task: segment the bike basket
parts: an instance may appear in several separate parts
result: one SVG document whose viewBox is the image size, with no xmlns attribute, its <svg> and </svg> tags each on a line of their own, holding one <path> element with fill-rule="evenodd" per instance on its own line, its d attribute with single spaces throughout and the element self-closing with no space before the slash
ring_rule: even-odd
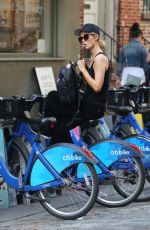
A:
<svg viewBox="0 0 150 230">
<path fill-rule="evenodd" d="M 129 89 L 109 89 L 108 94 L 107 106 L 128 106 L 129 104 L 129 97 L 130 93 Z"/>
<path fill-rule="evenodd" d="M 25 99 L 22 97 L 0 97 L 0 119 L 17 119 L 22 117 L 24 113 L 24 109 Z"/>
</svg>

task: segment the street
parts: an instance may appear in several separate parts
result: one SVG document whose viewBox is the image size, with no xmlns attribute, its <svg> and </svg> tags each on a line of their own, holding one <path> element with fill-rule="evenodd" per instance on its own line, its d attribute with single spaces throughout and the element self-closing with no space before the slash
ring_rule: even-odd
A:
<svg viewBox="0 0 150 230">
<path fill-rule="evenodd" d="M 18 206 L 5 209 L 0 209 L 0 229 L 3 230 L 63 230 L 76 230 L 80 229 L 91 230 L 101 230 L 99 229 L 108 230 L 150 230 L 150 202 L 133 203 L 125 207 L 119 208 L 106 208 L 99 206 L 96 203 L 94 207 L 86 216 L 76 220 L 63 220 L 56 218 L 48 213 L 41 207 L 39 203 L 35 202 L 37 203 L 32 203 L 28 205 L 18 205 Z"/>
</svg>

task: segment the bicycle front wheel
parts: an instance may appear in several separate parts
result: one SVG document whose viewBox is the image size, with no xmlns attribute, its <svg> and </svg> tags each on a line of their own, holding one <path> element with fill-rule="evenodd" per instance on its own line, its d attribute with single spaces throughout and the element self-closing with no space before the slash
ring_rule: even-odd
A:
<svg viewBox="0 0 150 230">
<path fill-rule="evenodd" d="M 38 192 L 39 198 L 44 200 L 46 201 L 40 201 L 42 206 L 51 214 L 59 218 L 69 220 L 78 218 L 88 213 L 95 203 L 98 193 L 99 186 L 98 179 L 96 172 L 92 164 L 90 163 L 78 163 L 64 170 L 61 174 L 61 176 L 65 182 L 65 185 L 54 188 L 45 189 L 41 191 Z M 86 194 L 90 192 L 90 195 Z"/>
<path fill-rule="evenodd" d="M 101 180 L 100 178 L 100 189 L 97 200 L 97 203 L 104 206 L 109 207 L 120 207 L 125 206 L 136 200 L 137 198 L 141 193 L 143 189 L 145 181 L 145 174 L 144 169 L 142 163 L 140 159 L 135 157 L 127 157 L 129 158 L 124 158 L 113 163 L 109 168 L 114 177 L 110 178 L 107 178 L 107 180 Z"/>
</svg>

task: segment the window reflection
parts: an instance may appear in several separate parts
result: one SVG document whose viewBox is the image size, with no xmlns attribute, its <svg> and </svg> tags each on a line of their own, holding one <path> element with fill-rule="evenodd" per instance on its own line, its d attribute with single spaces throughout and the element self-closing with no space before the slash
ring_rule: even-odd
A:
<svg viewBox="0 0 150 230">
<path fill-rule="evenodd" d="M 39 41 L 39 39 L 42 39 L 42 32 L 43 10 L 43 5 L 40 3 L 43 1 L 37 0 L 0 0 L 0 52 L 9 53 L 31 53 L 38 52 L 37 45 Z"/>
</svg>

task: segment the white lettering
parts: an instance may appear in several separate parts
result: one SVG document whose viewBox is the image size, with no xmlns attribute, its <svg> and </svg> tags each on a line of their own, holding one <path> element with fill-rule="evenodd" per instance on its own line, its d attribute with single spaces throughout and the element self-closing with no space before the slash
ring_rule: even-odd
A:
<svg viewBox="0 0 150 230">
<path fill-rule="evenodd" d="M 113 150 L 109 153 L 112 155 L 125 155 L 129 154 L 129 151 L 123 150 Z"/>
<path fill-rule="evenodd" d="M 137 146 L 139 147 L 141 151 L 146 152 L 150 151 L 150 147 L 148 146 Z"/>
<path fill-rule="evenodd" d="M 63 156 L 63 160 L 67 161 L 65 160 L 74 161 L 74 160 L 81 161 L 82 159 L 82 157 L 78 155 L 67 155 L 67 154 Z"/>
</svg>

